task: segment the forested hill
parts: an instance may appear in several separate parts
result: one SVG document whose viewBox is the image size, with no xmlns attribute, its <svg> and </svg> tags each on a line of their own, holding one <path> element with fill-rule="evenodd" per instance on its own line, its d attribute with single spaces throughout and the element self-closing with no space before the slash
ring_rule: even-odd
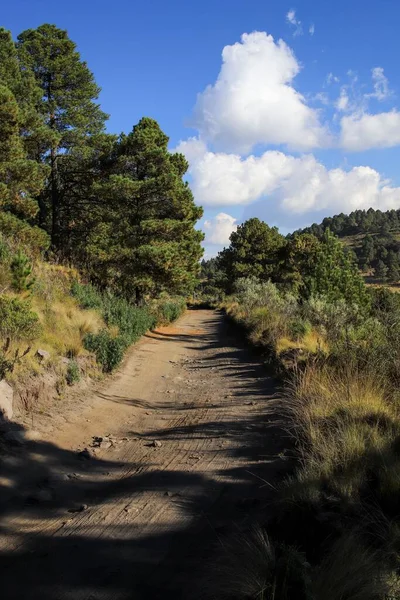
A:
<svg viewBox="0 0 400 600">
<path fill-rule="evenodd" d="M 400 278 L 400 210 L 391 210 L 384 212 L 370 208 L 366 210 L 358 210 L 346 215 L 341 213 L 332 217 L 327 217 L 319 224 L 315 223 L 307 228 L 300 230 L 294 233 L 311 233 L 320 238 L 328 228 L 353 250 L 357 258 L 359 267 L 363 272 L 380 280 L 387 280 L 391 282 L 398 282 Z"/>
</svg>

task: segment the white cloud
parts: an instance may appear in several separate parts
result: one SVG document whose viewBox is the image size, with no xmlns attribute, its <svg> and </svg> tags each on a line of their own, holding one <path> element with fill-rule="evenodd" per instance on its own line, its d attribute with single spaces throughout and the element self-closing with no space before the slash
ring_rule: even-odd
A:
<svg viewBox="0 0 400 600">
<path fill-rule="evenodd" d="M 340 81 L 339 77 L 335 76 L 331 71 L 327 76 L 326 79 L 326 83 L 327 85 L 331 85 L 333 83 L 337 83 Z"/>
<path fill-rule="evenodd" d="M 330 137 L 320 123 L 318 111 L 307 106 L 304 98 L 292 85 L 293 80 L 300 70 L 300 66 L 290 48 L 281 40 L 275 42 L 273 37 L 262 31 L 242 35 L 241 41 L 223 49 L 221 69 L 215 84 L 208 86 L 198 97 L 194 111 L 193 126 L 198 129 L 201 138 L 214 144 L 217 150 L 225 150 L 243 153 L 247 153 L 258 144 L 285 144 L 292 148 L 303 150 L 326 145 Z"/>
<path fill-rule="evenodd" d="M 237 229 L 237 220 L 229 214 L 221 212 L 211 219 L 205 221 L 203 227 L 206 235 L 205 242 L 207 244 L 224 246 L 222 245 L 229 245 L 229 238 L 232 232 Z"/>
<path fill-rule="evenodd" d="M 294 37 L 298 36 L 303 34 L 303 30 L 301 21 L 297 19 L 295 10 L 291 9 L 292 10 L 289 10 L 286 16 L 286 20 L 290 25 L 295 27 L 293 34 Z"/>
<path fill-rule="evenodd" d="M 340 95 L 335 104 L 336 108 L 340 111 L 344 111 L 348 110 L 350 101 L 347 91 L 345 87 L 341 87 Z"/>
<path fill-rule="evenodd" d="M 314 35 L 315 31 L 315 25 L 312 23 L 309 28 L 309 33 L 312 37 Z"/>
<path fill-rule="evenodd" d="M 395 146 L 400 144 L 400 113 L 395 110 L 374 115 L 370 114 L 352 115 L 341 118 L 341 144 L 346 150 L 357 151 L 366 150 L 372 148 L 386 148 Z"/>
<path fill-rule="evenodd" d="M 180 144 L 178 150 L 185 153 L 191 163 L 192 188 L 197 202 L 206 206 L 244 205 L 257 202 L 268 208 L 269 214 L 278 212 L 283 219 L 285 215 L 306 215 L 321 211 L 332 214 L 342 211 L 347 213 L 358 208 L 378 207 L 383 210 L 400 207 L 400 188 L 393 187 L 375 170 L 366 166 L 358 166 L 347 171 L 340 168 L 329 170 L 312 155 L 296 157 L 276 151 L 268 151 L 258 157 L 252 155 L 246 158 L 231 154 L 209 152 L 203 144 L 203 156 L 199 151 L 201 142 L 194 139 Z"/>
<path fill-rule="evenodd" d="M 384 74 L 384 69 L 381 67 L 376 67 L 372 69 L 372 79 L 374 83 L 374 92 L 366 96 L 374 98 L 380 101 L 387 99 L 391 94 L 389 87 L 389 83 L 387 78 Z"/>
<path fill-rule="evenodd" d="M 331 103 L 327 94 L 323 92 L 318 92 L 320 93 L 315 94 L 314 99 L 315 100 L 326 106 L 327 106 Z"/>
</svg>

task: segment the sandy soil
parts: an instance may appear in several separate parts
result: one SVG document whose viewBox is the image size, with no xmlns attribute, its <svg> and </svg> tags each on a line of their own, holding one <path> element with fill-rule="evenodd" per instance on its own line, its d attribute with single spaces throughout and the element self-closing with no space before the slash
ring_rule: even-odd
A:
<svg viewBox="0 0 400 600">
<path fill-rule="evenodd" d="M 261 362 L 238 343 L 237 337 L 219 312 L 188 311 L 175 327 L 162 328 L 144 338 L 131 352 L 118 374 L 78 404 L 79 411 L 54 428 L 48 426 L 30 439 L 3 458 L 0 481 L 0 577 L 2 598 L 43 600 L 180 599 L 200 596 L 205 566 L 235 522 L 238 526 L 256 518 L 263 519 L 274 481 L 282 469 L 285 440 L 275 421 L 276 388 Z M 102 447 L 95 446 L 94 437 L 103 438 Z"/>
</svg>

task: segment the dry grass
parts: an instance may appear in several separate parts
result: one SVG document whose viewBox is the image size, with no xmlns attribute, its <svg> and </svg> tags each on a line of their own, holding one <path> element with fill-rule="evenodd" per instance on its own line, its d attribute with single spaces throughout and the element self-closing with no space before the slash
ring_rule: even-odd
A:
<svg viewBox="0 0 400 600">
<path fill-rule="evenodd" d="M 99 313 L 94 310 L 84 310 L 79 307 L 77 302 L 70 294 L 70 288 L 71 282 L 76 275 L 76 271 L 66 267 L 39 262 L 35 266 L 35 284 L 31 292 L 18 295 L 29 300 L 33 311 L 38 315 L 42 328 L 41 336 L 29 344 L 31 350 L 21 363 L 15 365 L 14 372 L 8 375 L 9 381 L 15 381 L 29 374 L 37 375 L 47 368 L 57 365 L 60 357 L 76 358 L 82 354 L 87 354 L 83 345 L 83 339 L 89 333 L 95 333 L 104 327 L 104 322 Z M 40 362 L 35 355 L 38 349 L 46 350 L 51 355 L 48 360 Z M 15 352 L 17 348 L 23 350 L 29 345 L 26 343 L 12 343 L 10 351 Z M 10 292 L 9 295 L 17 296 Z"/>
<path fill-rule="evenodd" d="M 320 488 L 329 487 L 334 494 L 352 501 L 358 498 L 360 491 L 366 483 L 367 472 L 376 471 L 383 487 L 400 490 L 400 464 L 394 458 L 392 447 L 400 433 L 400 424 L 398 406 L 390 400 L 384 384 L 370 374 L 336 372 L 332 369 L 313 366 L 298 373 L 287 391 L 286 399 L 292 434 L 295 436 L 301 465 L 295 477 L 290 480 L 289 489 L 295 489 L 295 497 L 303 487 L 311 486 L 315 491 L 315 481 Z M 301 496 L 309 494 L 302 489 Z"/>
</svg>

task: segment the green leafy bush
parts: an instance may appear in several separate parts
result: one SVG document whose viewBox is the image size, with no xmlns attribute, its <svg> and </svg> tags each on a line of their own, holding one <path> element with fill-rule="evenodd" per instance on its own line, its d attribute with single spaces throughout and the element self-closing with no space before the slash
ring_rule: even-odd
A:
<svg viewBox="0 0 400 600">
<path fill-rule="evenodd" d="M 102 312 L 104 320 L 108 326 L 117 326 L 119 330 L 119 334 L 124 340 L 127 346 L 135 342 L 148 330 L 155 326 L 156 322 L 155 318 L 146 307 L 141 308 L 133 306 L 123 298 L 118 298 L 112 295 L 106 295 L 103 300 L 103 308 Z"/>
<path fill-rule="evenodd" d="M 79 382 L 81 377 L 80 373 L 80 369 L 78 363 L 75 361 L 71 361 L 68 365 L 67 369 L 66 378 L 68 385 L 72 385 Z"/>
<path fill-rule="evenodd" d="M 134 306 L 124 298 L 117 297 L 109 292 L 101 294 L 93 285 L 74 282 L 71 291 L 73 295 L 78 301 L 81 307 L 85 309 L 99 309 L 108 328 L 117 328 L 118 333 L 113 335 L 108 329 L 103 329 L 100 333 L 87 335 L 84 341 L 86 349 L 95 353 L 97 361 L 101 364 L 104 372 L 110 372 L 120 364 L 126 349 L 159 322 L 170 322 L 176 319 L 183 311 L 186 303 L 180 298 L 171 298 L 158 302 L 150 308 Z"/>
<path fill-rule="evenodd" d="M 49 237 L 44 230 L 36 226 L 33 227 L 12 214 L 7 212 L 0 212 L 0 232 L 4 233 L 9 238 L 13 240 L 17 245 L 21 244 L 23 246 L 28 247 L 33 254 L 38 255 L 49 247 L 50 243 Z"/>
<path fill-rule="evenodd" d="M 0 296 L 0 337 L 5 338 L 9 337 L 13 340 L 32 340 L 36 338 L 40 335 L 41 327 L 36 313 L 30 310 L 30 304 L 14 298 L 4 296 Z"/>
<path fill-rule="evenodd" d="M 93 285 L 89 284 L 82 284 L 76 281 L 72 283 L 71 291 L 72 295 L 76 298 L 80 306 L 84 309 L 95 309 L 102 308 L 103 304 L 103 298 L 101 294 Z"/>
<path fill-rule="evenodd" d="M 124 340 L 120 336 L 113 338 L 107 329 L 104 329 L 96 334 L 89 334 L 85 337 L 84 342 L 85 348 L 89 351 L 95 353 L 97 362 L 102 366 L 103 371 L 108 373 L 114 370 L 121 362 L 127 346 Z"/>
<path fill-rule="evenodd" d="M 306 336 L 306 335 L 312 331 L 312 327 L 309 321 L 300 318 L 296 318 L 289 323 L 289 334 L 292 338 L 296 340 L 300 340 Z"/>
<path fill-rule="evenodd" d="M 185 311 L 186 307 L 186 301 L 182 298 L 176 297 L 178 298 L 173 298 L 161 299 L 154 302 L 152 309 L 153 314 L 157 323 L 161 323 L 166 324 L 170 323 L 176 320 Z"/>
</svg>

